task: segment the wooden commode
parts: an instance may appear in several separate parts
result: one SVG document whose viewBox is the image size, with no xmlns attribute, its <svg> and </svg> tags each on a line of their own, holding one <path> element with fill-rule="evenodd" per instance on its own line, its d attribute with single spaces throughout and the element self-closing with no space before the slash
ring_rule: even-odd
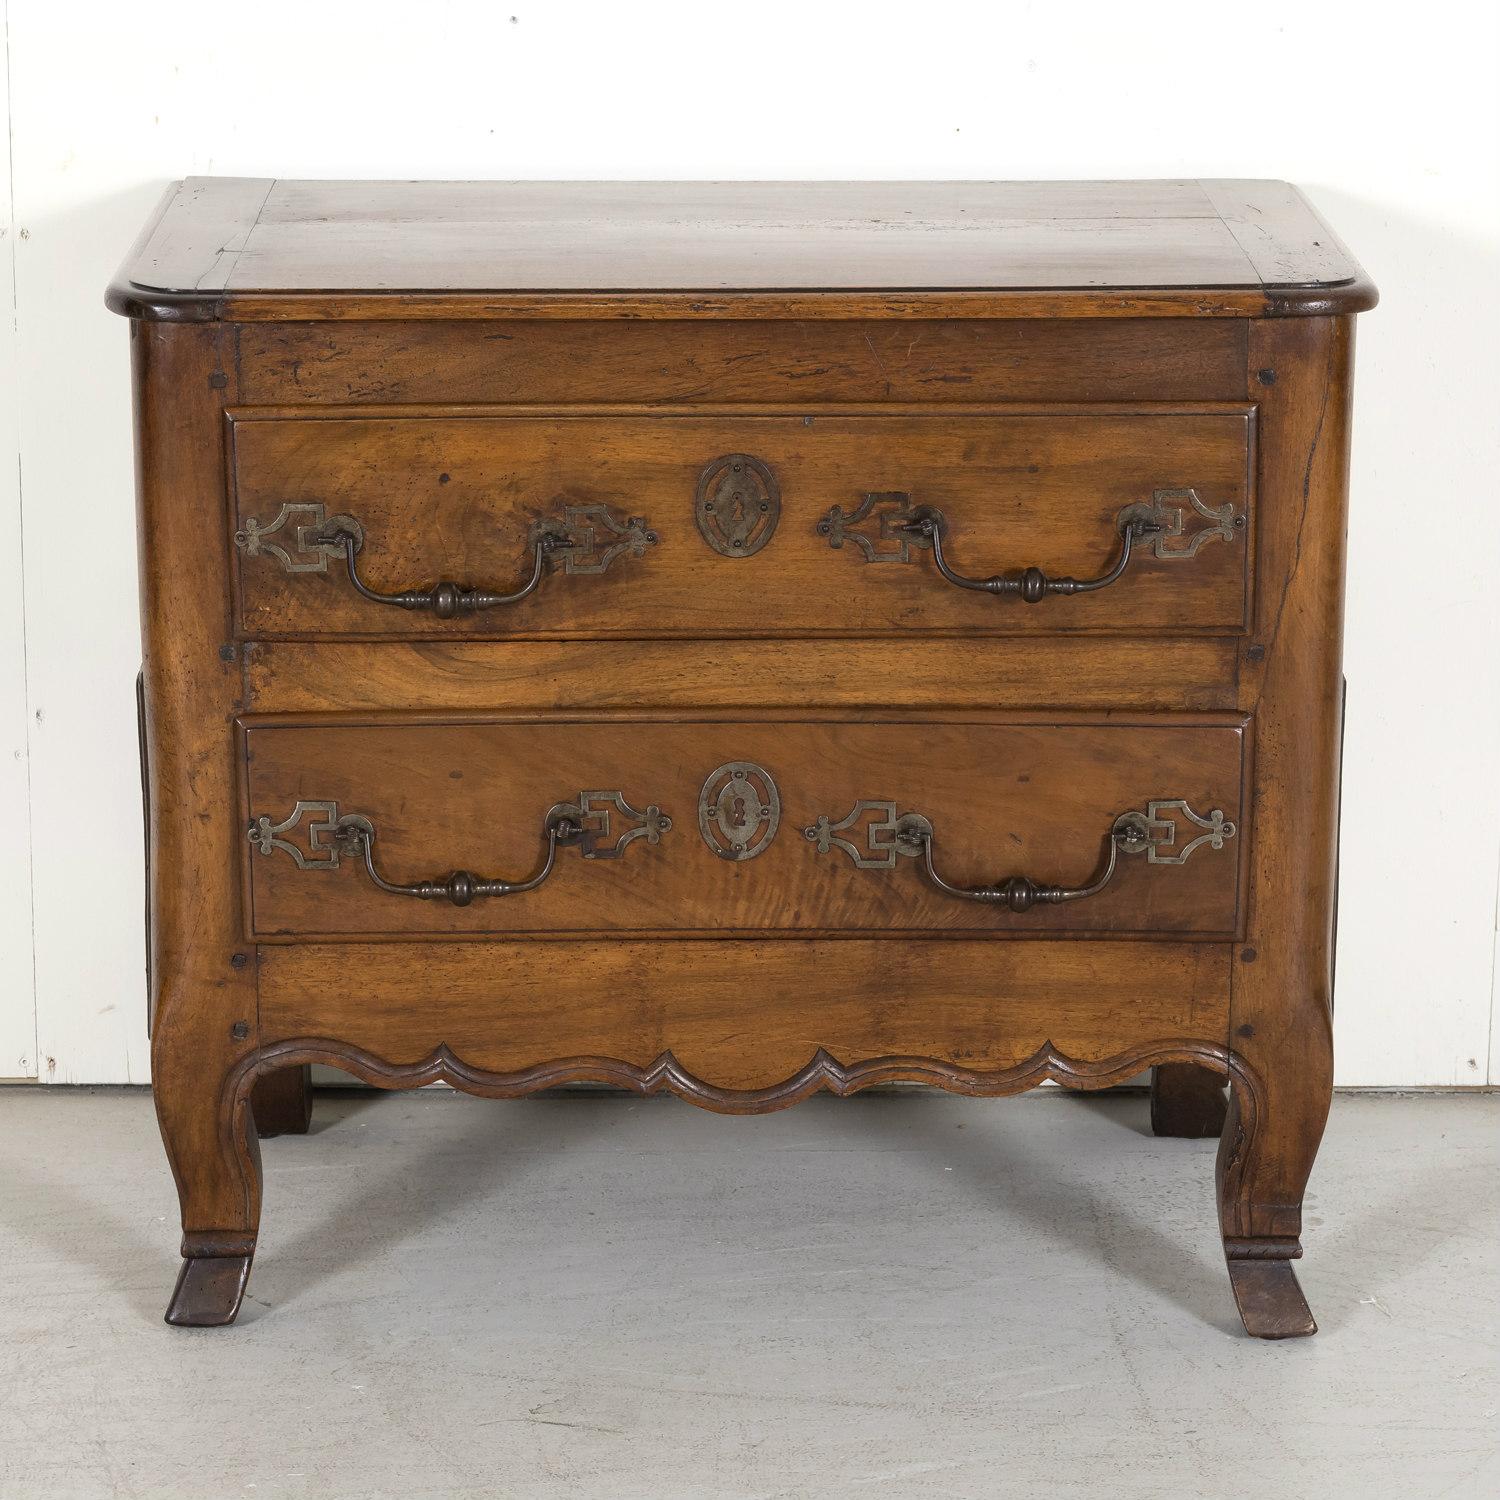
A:
<svg viewBox="0 0 1500 1500">
<path fill-rule="evenodd" d="M 1304 1190 L 1329 1107 L 1345 517 L 1354 314 L 1375 305 L 1374 287 L 1294 188 L 1275 182 L 775 184 L 449 184 L 191 179 L 172 189 L 107 297 L 132 323 L 140 510 L 154 1091 L 182 1209 L 184 1263 L 167 1320 L 216 1325 L 235 1318 L 256 1247 L 260 1134 L 307 1128 L 309 1065 L 325 1062 L 387 1089 L 435 1082 L 504 1098 L 583 1079 L 745 1114 L 899 1079 L 994 1096 L 1043 1083 L 1101 1089 L 1153 1068 L 1157 1132 L 1221 1135 L 1217 1199 L 1231 1282 L 1247 1330 L 1271 1338 L 1315 1330 L 1294 1276 Z"/>
</svg>

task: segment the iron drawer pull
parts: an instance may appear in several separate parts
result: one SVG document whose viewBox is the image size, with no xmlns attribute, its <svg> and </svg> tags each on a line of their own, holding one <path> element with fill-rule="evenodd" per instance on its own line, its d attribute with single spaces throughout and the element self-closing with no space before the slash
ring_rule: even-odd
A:
<svg viewBox="0 0 1500 1500">
<path fill-rule="evenodd" d="M 524 879 L 514 881 L 482 877 L 465 870 L 457 870 L 442 879 L 402 883 L 388 881 L 376 867 L 373 854 L 374 829 L 366 820 L 346 820 L 344 834 L 351 849 L 361 855 L 366 873 L 378 889 L 391 894 L 408 896 L 423 900 L 447 900 L 455 906 L 467 906 L 476 898 L 500 897 L 534 890 L 545 882 L 554 871 L 558 846 L 567 846 L 576 842 L 581 832 L 580 825 L 555 806 L 548 814 L 544 825 L 545 853 L 537 872 Z"/>
<path fill-rule="evenodd" d="M 1237 828 L 1216 808 L 1205 819 L 1194 813 L 1184 799 L 1164 799 L 1149 801 L 1145 811 L 1126 811 L 1113 820 L 1100 866 L 1088 884 L 1074 887 L 1041 885 L 1025 875 L 1016 875 L 991 885 L 969 887 L 954 885 L 936 870 L 933 852 L 933 823 L 922 813 L 898 811 L 895 801 L 858 801 L 850 814 L 836 823 L 822 815 L 803 834 L 823 854 L 838 846 L 861 868 L 894 868 L 898 858 L 919 858 L 925 875 L 934 888 L 957 898 L 1008 907 L 1012 912 L 1022 913 L 1038 905 L 1055 905 L 1096 896 L 1110 884 L 1118 868 L 1119 856 L 1145 854 L 1148 863 L 1181 865 L 1203 843 L 1220 850 Z M 847 830 L 864 833 L 864 848 L 855 839 L 837 836 Z M 1179 845 L 1178 834 L 1205 830 Z"/>
<path fill-rule="evenodd" d="M 355 592 L 374 603 L 409 610 L 427 610 L 441 619 L 521 602 L 537 590 L 552 559 L 569 575 L 602 575 L 622 553 L 637 558 L 661 539 L 642 517 L 620 518 L 603 504 L 568 506 L 533 523 L 528 538 L 530 572 L 515 590 L 500 592 L 444 580 L 425 588 L 387 592 L 374 588 L 360 576 L 357 558 L 365 543 L 365 529 L 358 519 L 348 514 L 328 515 L 322 503 L 283 503 L 275 519 L 264 525 L 251 516 L 235 534 L 235 545 L 249 557 L 270 556 L 288 573 L 326 573 L 330 559 L 342 559 Z"/>
<path fill-rule="evenodd" d="M 920 815 L 908 815 L 905 828 L 898 827 L 896 840 L 915 840 L 925 873 L 931 884 L 944 893 L 963 899 L 990 904 L 1004 904 L 1013 912 L 1025 912 L 1035 905 L 1058 904 L 1088 898 L 1101 892 L 1114 878 L 1121 849 L 1138 853 L 1146 847 L 1143 821 L 1139 814 L 1125 814 L 1115 822 L 1106 841 L 1106 851 L 1100 870 L 1088 884 L 1076 887 L 1044 886 L 1023 875 L 1012 876 L 995 885 L 968 887 L 955 886 L 938 873 L 934 863 L 932 825 Z"/>
<path fill-rule="evenodd" d="M 541 582 L 548 557 L 567 540 L 550 532 L 537 535 L 532 546 L 532 565 L 529 577 L 512 593 L 499 593 L 476 588 L 465 588 L 455 582 L 441 581 L 424 590 L 404 590 L 389 594 L 372 588 L 359 575 L 356 559 L 361 540 L 350 530 L 331 530 L 318 540 L 341 546 L 350 582 L 361 596 L 375 603 L 411 610 L 431 610 L 439 619 L 451 619 L 456 615 L 519 602 L 533 593 Z"/>
<path fill-rule="evenodd" d="M 1014 595 L 1029 603 L 1036 603 L 1051 595 L 1072 595 L 1093 592 L 1111 585 L 1123 575 L 1131 559 L 1133 541 L 1159 534 L 1163 527 L 1142 516 L 1122 517 L 1118 527 L 1120 547 L 1114 563 L 1097 577 L 1081 580 L 1068 576 L 1050 577 L 1040 568 L 1032 566 L 1014 574 L 977 578 L 958 573 L 950 565 L 944 553 L 943 536 L 948 522 L 942 512 L 934 507 L 921 507 L 898 528 L 922 545 L 930 546 L 937 571 L 951 584 L 962 589 L 998 595 Z"/>
<path fill-rule="evenodd" d="M 836 504 L 815 527 L 834 550 L 851 541 L 869 563 L 911 563 L 920 551 L 931 550 L 939 576 L 957 588 L 999 596 L 1015 596 L 1030 604 L 1051 596 L 1084 594 L 1104 589 L 1123 577 L 1139 544 L 1150 541 L 1155 558 L 1167 560 L 1191 558 L 1206 543 L 1218 537 L 1230 542 L 1246 522 L 1233 503 L 1210 508 L 1192 489 L 1155 490 L 1151 501 L 1124 506 L 1115 519 L 1120 549 L 1110 566 L 1095 578 L 1050 577 L 1038 566 L 985 578 L 964 575 L 952 567 L 943 548 L 948 522 L 944 512 L 933 506 L 915 506 L 906 492 L 869 493 L 851 513 Z"/>
<path fill-rule="evenodd" d="M 275 824 L 265 814 L 253 820 L 248 830 L 249 841 L 263 856 L 282 849 L 302 869 L 338 870 L 343 859 L 358 860 L 379 891 L 426 900 L 444 900 L 462 908 L 476 899 L 517 894 L 537 889 L 552 875 L 560 848 L 578 848 L 583 859 L 618 859 L 629 844 L 642 836 L 653 845 L 672 827 L 672 819 L 653 803 L 640 813 L 616 791 L 581 792 L 576 802 L 554 804 L 544 817 L 542 834 L 545 846 L 539 867 L 530 875 L 518 880 L 490 879 L 459 869 L 442 878 L 405 883 L 390 881 L 377 869 L 372 852 L 376 833 L 372 821 L 360 814 L 339 814 L 336 801 L 298 801 L 289 817 Z M 306 847 L 289 837 L 310 814 Z M 614 830 L 612 814 L 627 826 Z"/>
</svg>

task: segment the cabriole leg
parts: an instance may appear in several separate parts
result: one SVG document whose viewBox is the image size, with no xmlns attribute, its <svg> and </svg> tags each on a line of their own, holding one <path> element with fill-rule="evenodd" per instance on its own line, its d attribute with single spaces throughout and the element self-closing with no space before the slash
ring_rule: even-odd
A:
<svg viewBox="0 0 1500 1500">
<path fill-rule="evenodd" d="M 233 331 L 221 325 L 144 322 L 131 334 L 137 403 L 138 494 L 143 555 L 144 720 L 147 777 L 153 1010 L 152 1075 L 157 1114 L 181 1203 L 183 1269 L 166 1316 L 172 1324 L 221 1325 L 235 1318 L 253 1254 L 260 1210 L 259 1151 L 250 1125 L 246 1090 L 229 1100 L 226 1090 L 257 1045 L 258 1007 L 254 954 L 244 940 L 239 871 L 245 836 L 238 803 L 236 716 L 241 709 L 242 665 L 226 609 L 232 594 L 228 549 L 207 544 L 224 524 L 224 404 L 233 398 Z"/>
<path fill-rule="evenodd" d="M 1253 1337 L 1275 1339 L 1312 1335 L 1318 1328 L 1290 1263 L 1303 1254 L 1300 1240 L 1303 1196 L 1331 1101 L 1331 1049 L 1313 1047 L 1303 1074 L 1289 1066 L 1265 1082 L 1237 1074 L 1232 1084 L 1229 1109 L 1219 1151 L 1217 1181 L 1223 1242 L 1233 1294 L 1245 1329 Z"/>
<path fill-rule="evenodd" d="M 255 1250 L 261 1202 L 260 1154 L 243 1089 L 228 1111 L 225 1127 L 221 1127 L 222 1080 L 184 1070 L 173 1070 L 154 1089 L 161 1130 L 178 1189 L 181 1212 L 183 1264 L 166 1314 L 166 1322 L 180 1326 L 221 1326 L 232 1322 L 238 1313 Z"/>
</svg>

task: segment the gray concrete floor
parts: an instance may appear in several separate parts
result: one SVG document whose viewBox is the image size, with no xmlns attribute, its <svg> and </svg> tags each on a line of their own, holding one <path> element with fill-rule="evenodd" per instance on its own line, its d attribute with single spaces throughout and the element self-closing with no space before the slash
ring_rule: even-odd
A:
<svg viewBox="0 0 1500 1500">
<path fill-rule="evenodd" d="M 919 1091 L 810 1103 L 756 1120 L 715 1117 L 677 1102 L 588 1093 L 499 1104 L 442 1093 L 319 1098 L 313 1136 L 269 1141 L 262 1245 L 239 1324 L 230 1330 L 174 1331 L 160 1321 L 176 1268 L 176 1202 L 144 1092 L 0 1090 L 0 1493 L 7 1497 L 605 1497 L 616 1500 L 818 1497 L 1338 1497 L 1499 1496 L 1500 1097 L 1340 1097 L 1311 1190 L 1302 1281 L 1323 1330 L 1315 1339 L 1271 1346 L 1241 1336 L 1215 1238 L 1211 1190 L 1214 1143 L 1153 1140 L 1140 1096 L 970 1101 Z"/>
</svg>

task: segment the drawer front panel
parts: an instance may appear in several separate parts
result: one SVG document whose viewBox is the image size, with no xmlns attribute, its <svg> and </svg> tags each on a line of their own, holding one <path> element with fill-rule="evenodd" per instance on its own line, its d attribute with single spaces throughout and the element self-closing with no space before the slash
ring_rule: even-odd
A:
<svg viewBox="0 0 1500 1500">
<path fill-rule="evenodd" d="M 831 719 L 819 716 L 630 715 L 582 721 L 553 716 L 454 722 L 306 723 L 250 720 L 245 730 L 248 924 L 259 939 L 401 935 L 677 933 L 1024 935 L 1047 931 L 1154 936 L 1233 936 L 1245 839 L 1239 829 L 1246 735 L 1240 718 L 1150 716 L 1133 722 L 996 714 L 910 714 Z M 941 890 L 938 882 L 989 890 L 983 901 Z M 535 887 L 497 894 L 496 880 Z"/>
<path fill-rule="evenodd" d="M 900 415 L 326 416 L 315 418 L 238 414 L 231 427 L 239 611 L 242 632 L 251 638 L 873 636 L 1239 632 L 1245 626 L 1253 532 L 1250 408 L 986 412 Z M 939 553 L 950 572 L 969 579 L 1004 578 L 1005 595 L 962 587 L 939 573 Z M 471 609 L 461 590 L 479 590 L 508 601 Z M 378 602 L 359 593 L 350 571 L 374 594 L 427 596 Z M 1100 585 L 1081 593 L 1059 578 Z"/>
</svg>

